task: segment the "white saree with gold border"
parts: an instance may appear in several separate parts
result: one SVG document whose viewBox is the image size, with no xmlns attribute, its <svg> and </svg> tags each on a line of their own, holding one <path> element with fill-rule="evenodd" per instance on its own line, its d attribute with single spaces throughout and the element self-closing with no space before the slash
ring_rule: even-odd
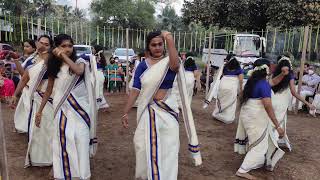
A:
<svg viewBox="0 0 320 180">
<path fill-rule="evenodd" d="M 47 87 L 48 80 L 43 78 L 46 72 L 47 68 L 43 59 L 36 64 L 31 67 L 28 71 L 30 79 L 28 83 L 29 86 L 30 110 L 28 118 L 28 146 L 25 161 L 25 167 L 34 166 L 48 166 L 52 165 L 52 149 L 53 127 L 53 112 L 52 99 L 49 99 L 49 103 L 46 104 L 43 110 L 40 128 L 35 126 L 35 117 L 38 110 L 42 101 L 42 97 Z"/>
<path fill-rule="evenodd" d="M 136 173 L 135 177 L 138 179 L 159 180 L 176 180 L 178 172 L 178 155 L 180 143 L 179 138 L 178 107 L 176 96 L 171 91 L 172 89 L 168 90 L 166 98 L 160 101 L 153 100 L 153 96 L 159 88 L 168 70 L 169 57 L 166 57 L 150 67 L 145 71 L 141 77 L 141 82 L 142 86 L 139 97 L 139 105 L 137 111 L 137 117 L 138 125 L 134 136 L 134 140 L 136 155 Z M 189 139 L 189 149 L 194 159 L 196 165 L 200 165 L 202 162 L 199 149 L 199 145 L 195 129 L 191 110 L 188 99 L 187 91 L 185 83 L 184 69 L 180 68 L 177 80 L 179 88 L 181 91 L 182 110 Z"/>
<path fill-rule="evenodd" d="M 31 102 L 30 101 L 30 97 L 29 86 L 25 86 L 22 91 L 21 96 L 19 99 L 18 103 L 15 110 L 14 119 L 15 129 L 16 129 L 18 133 L 27 133 L 28 131 L 28 118 L 30 110 L 30 106 Z M 37 58 L 36 53 L 35 53 L 26 59 L 22 65 L 24 67 L 27 61 L 32 60 L 33 62 Z M 32 66 L 28 68 L 28 69 L 32 67 Z"/>
<path fill-rule="evenodd" d="M 92 56 L 94 55 L 90 56 L 91 72 L 93 84 L 97 100 L 97 109 L 101 109 L 110 107 L 106 100 L 106 99 L 104 95 L 104 83 L 105 79 L 104 75 L 103 70 L 98 70 L 97 67 L 96 56 Z"/>
<path fill-rule="evenodd" d="M 272 104 L 273 108 L 276 118 L 279 122 L 280 126 L 285 130 L 285 134 L 287 131 L 287 114 L 288 108 L 291 102 L 292 96 L 289 87 L 281 92 L 276 93 L 272 93 Z M 277 141 L 280 147 L 284 146 L 285 147 L 289 149 L 290 152 L 292 149 L 290 142 L 287 135 L 286 133 L 285 136 Z M 274 129 L 275 127 L 273 123 L 271 123 L 272 128 Z"/>
<path fill-rule="evenodd" d="M 241 173 L 246 173 L 252 170 L 265 166 L 268 170 L 273 171 L 276 164 L 282 157 L 285 153 L 278 146 L 277 142 L 277 138 L 278 134 L 272 129 L 270 124 L 270 120 L 266 111 L 260 99 L 249 99 L 241 108 L 235 142 L 234 147 L 234 151 L 240 154 L 246 154 L 242 164 L 238 171 Z"/>
<path fill-rule="evenodd" d="M 236 109 L 237 105 L 237 98 L 239 87 L 239 80 L 238 76 L 222 76 L 220 84 L 219 82 L 219 87 L 217 96 L 216 101 L 216 105 L 214 110 L 212 114 L 213 117 L 218 120 L 227 124 L 229 124 L 233 122 L 235 118 Z"/>
<path fill-rule="evenodd" d="M 96 128 L 96 99 L 90 73 L 89 66 L 83 59 L 78 59 L 75 63 L 85 63 L 85 68 L 84 75 L 81 77 L 70 72 L 68 65 L 64 64 L 61 69 L 55 82 L 55 88 L 60 90 L 55 92 L 53 105 L 54 107 L 54 115 L 55 129 L 53 141 L 53 170 L 55 179 L 75 179 L 73 178 L 88 179 L 91 177 L 90 168 L 90 156 L 94 155 L 97 147 Z"/>
</svg>

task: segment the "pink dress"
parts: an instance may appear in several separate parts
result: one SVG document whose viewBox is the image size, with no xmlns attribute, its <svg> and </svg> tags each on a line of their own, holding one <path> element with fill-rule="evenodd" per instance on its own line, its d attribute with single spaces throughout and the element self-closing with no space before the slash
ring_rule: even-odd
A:
<svg viewBox="0 0 320 180">
<path fill-rule="evenodd" d="M 0 96 L 3 97 L 12 97 L 14 95 L 15 87 L 14 83 L 11 79 L 5 78 L 3 80 L 3 84 L 0 88 Z"/>
</svg>

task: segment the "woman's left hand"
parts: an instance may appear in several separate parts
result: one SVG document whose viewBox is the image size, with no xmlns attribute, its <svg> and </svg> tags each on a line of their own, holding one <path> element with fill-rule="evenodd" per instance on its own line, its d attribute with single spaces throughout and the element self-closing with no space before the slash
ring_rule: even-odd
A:
<svg viewBox="0 0 320 180">
<path fill-rule="evenodd" d="M 40 128 L 41 119 L 42 113 L 38 112 L 36 115 L 35 119 L 35 123 L 38 128 Z"/>
<path fill-rule="evenodd" d="M 315 110 L 317 108 L 313 105 L 311 104 L 307 105 L 309 106 L 310 110 Z"/>
<path fill-rule="evenodd" d="M 55 56 L 61 59 L 63 59 L 63 55 L 64 51 L 58 47 L 56 48 L 51 52 L 55 55 Z"/>
<path fill-rule="evenodd" d="M 171 35 L 171 33 L 167 31 L 162 31 L 161 35 L 165 38 L 163 39 L 166 39 L 168 35 Z"/>
</svg>

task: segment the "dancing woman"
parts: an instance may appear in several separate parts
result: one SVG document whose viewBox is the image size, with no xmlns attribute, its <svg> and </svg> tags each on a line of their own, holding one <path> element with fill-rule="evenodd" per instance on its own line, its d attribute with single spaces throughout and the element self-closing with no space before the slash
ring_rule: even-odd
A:
<svg viewBox="0 0 320 180">
<path fill-rule="evenodd" d="M 69 35 L 59 34 L 55 39 L 55 44 L 57 48 L 53 49 L 53 53 L 48 62 L 48 70 L 49 82 L 36 118 L 36 126 L 43 126 L 43 109 L 54 89 L 53 101 L 54 115 L 54 124 L 53 153 L 53 171 L 55 179 L 63 179 L 70 180 L 76 178 L 85 179 L 89 179 L 91 175 L 90 170 L 90 165 L 89 154 L 94 155 L 97 141 L 95 137 L 95 123 L 96 103 L 93 88 L 91 83 L 89 67 L 83 58 L 76 59 L 76 53 L 73 47 L 73 40 Z"/>
<path fill-rule="evenodd" d="M 223 72 L 223 73 L 219 87 L 217 96 L 216 105 L 212 115 L 214 118 L 227 124 L 229 124 L 233 122 L 235 118 L 235 113 L 236 111 L 238 94 L 242 94 L 243 74 L 243 70 L 241 69 L 240 64 L 235 57 L 233 57 L 229 60 L 228 60 L 224 67 Z"/>
<path fill-rule="evenodd" d="M 273 111 L 271 99 L 271 86 L 267 80 L 267 76 L 269 73 L 269 67 L 258 60 L 254 64 L 254 69 L 248 74 L 251 74 L 244 88 L 243 95 L 241 101 L 241 108 L 235 143 L 234 150 L 240 154 L 244 154 L 247 153 L 241 166 L 235 175 L 249 179 L 257 179 L 248 173 L 250 171 L 266 165 L 268 170 L 273 170 L 275 165 L 282 157 L 285 153 L 278 147 L 277 140 L 277 136 L 283 137 L 285 132 L 281 127 Z M 270 124 L 270 120 L 274 125 L 277 133 L 273 132 Z"/>
<path fill-rule="evenodd" d="M 192 103 L 192 99 L 194 92 L 195 83 L 196 83 L 196 87 L 198 91 L 201 90 L 200 76 L 200 72 L 198 70 L 197 66 L 196 66 L 194 58 L 192 56 L 188 56 L 191 54 L 187 53 L 186 55 L 187 57 L 184 63 L 185 72 L 187 89 L 188 93 L 188 97 L 189 97 L 190 104 Z"/>
<path fill-rule="evenodd" d="M 30 95 L 28 91 L 29 91 L 29 87 L 25 86 L 23 89 L 17 105 L 16 108 L 15 112 L 14 117 L 15 130 L 20 133 L 26 133 L 28 129 L 28 117 L 30 109 L 30 97 L 27 95 Z M 24 49 L 23 55 L 21 58 L 13 59 L 13 60 L 20 75 L 22 77 L 26 69 L 27 70 L 33 63 L 34 65 L 36 55 L 37 55 L 35 42 L 32 40 L 28 40 L 23 43 Z"/>
<path fill-rule="evenodd" d="M 26 121 L 27 122 L 28 142 L 28 146 L 25 161 L 25 167 L 34 166 L 48 166 L 52 165 L 52 148 L 51 144 L 52 140 L 53 124 L 53 113 L 52 104 L 49 103 L 44 109 L 43 122 L 43 126 L 40 128 L 35 127 L 35 119 L 36 113 L 41 103 L 43 94 L 47 87 L 48 79 L 46 72 L 47 68 L 48 52 L 52 46 L 53 42 L 49 36 L 43 35 L 38 39 L 37 46 L 37 55 L 33 58 L 28 60 L 26 69 L 18 86 L 15 92 L 15 97 L 12 99 L 14 104 L 16 100 L 16 96 L 20 93 L 22 89 L 27 88 L 26 93 L 27 91 L 26 97 L 29 98 L 26 104 L 29 110 L 28 115 L 22 123 Z M 16 114 L 18 116 L 21 114 L 17 111 Z M 20 109 L 15 110 L 20 112 Z"/>
<path fill-rule="evenodd" d="M 280 83 L 272 87 L 273 92 L 272 97 L 272 103 L 274 111 L 276 117 L 279 121 L 280 125 L 285 131 L 286 133 L 287 116 L 287 111 L 289 106 L 291 102 L 291 95 L 293 96 L 308 106 L 312 110 L 316 109 L 313 105 L 308 102 L 301 96 L 297 93 L 295 89 L 293 69 L 292 68 L 292 64 L 289 58 L 285 56 L 282 56 L 279 60 L 275 71 L 273 74 L 274 78 L 275 77 L 282 73 L 281 69 L 284 67 L 288 67 L 290 72 L 288 75 L 286 75 Z M 283 138 L 279 139 L 278 144 L 279 142 L 279 146 L 283 146 L 287 147 L 290 151 L 292 150 L 289 139 L 288 140 L 287 134 L 285 134 Z M 274 126 L 271 127 L 275 128 Z"/>
<path fill-rule="evenodd" d="M 139 95 L 139 104 L 137 112 L 137 117 L 138 125 L 134 136 L 134 140 L 136 156 L 136 179 L 143 180 L 154 180 L 158 179 L 171 180 L 176 180 L 178 172 L 179 133 L 178 112 L 178 106 L 175 95 L 171 91 L 176 74 L 179 72 L 178 77 L 180 77 L 181 72 L 178 55 L 174 45 L 173 36 L 168 32 L 155 31 L 148 34 L 146 41 L 148 55 L 146 60 L 141 62 L 136 69 L 133 84 L 133 89 L 130 91 L 129 98 L 122 117 L 123 127 L 128 128 L 128 113 Z M 199 150 L 198 140 L 196 136 L 193 121 L 184 120 L 189 123 L 191 131 L 188 131 L 193 139 L 189 142 L 189 149 L 193 154 L 197 165 L 201 164 L 201 158 Z M 185 84 L 184 85 L 182 103 L 190 112 L 190 106 L 186 102 L 187 96 Z M 169 56 L 165 57 L 164 46 L 165 40 L 168 48 Z M 181 83 L 182 80 L 177 82 Z"/>
<path fill-rule="evenodd" d="M 96 66 L 96 68 L 93 68 L 92 67 L 96 83 L 95 81 L 95 92 L 97 100 L 97 103 L 98 109 L 103 109 L 105 112 L 108 107 L 109 109 L 109 105 L 106 100 L 104 96 L 104 81 L 105 83 L 104 71 L 103 73 L 105 66 L 106 68 L 106 60 L 103 53 L 103 47 L 99 45 L 95 45 L 94 47 L 93 45 L 93 52 L 94 56 L 92 57 L 95 59 L 90 60 L 91 64 Z"/>
</svg>

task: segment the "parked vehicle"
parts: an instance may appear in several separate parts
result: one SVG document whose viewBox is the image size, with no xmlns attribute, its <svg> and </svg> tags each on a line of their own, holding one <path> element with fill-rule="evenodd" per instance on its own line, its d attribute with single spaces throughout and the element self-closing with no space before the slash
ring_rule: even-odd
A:
<svg viewBox="0 0 320 180">
<path fill-rule="evenodd" d="M 127 60 L 127 49 L 125 48 L 118 48 L 113 52 L 113 56 L 114 58 L 117 57 L 119 58 L 119 63 L 123 64 L 125 67 Z M 128 58 L 131 63 L 132 58 L 135 56 L 135 53 L 133 49 L 128 49 Z"/>
<path fill-rule="evenodd" d="M 76 50 L 76 54 L 78 58 L 79 57 L 84 54 L 87 56 L 93 55 L 92 54 L 92 46 L 86 45 L 74 45 L 74 50 Z"/>
</svg>

